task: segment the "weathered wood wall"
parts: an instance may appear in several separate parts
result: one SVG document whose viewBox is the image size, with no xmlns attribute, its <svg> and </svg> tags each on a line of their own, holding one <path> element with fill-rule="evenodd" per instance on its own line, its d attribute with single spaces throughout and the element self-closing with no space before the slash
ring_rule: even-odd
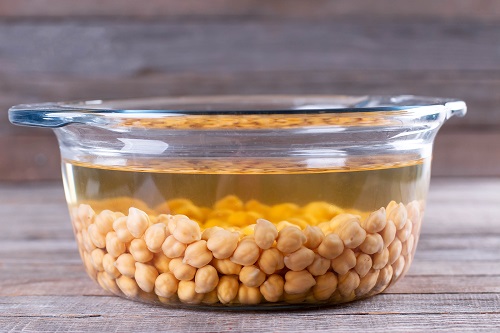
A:
<svg viewBox="0 0 500 333">
<path fill-rule="evenodd" d="M 495 0 L 446 0 L 398 1 L 384 0 L 369 2 L 359 0 L 317 1 L 286 0 L 272 1 L 247 0 L 181 1 L 156 1 L 140 2 L 128 0 L 91 1 L 37 0 L 0 0 L 0 180 L 59 179 L 59 158 L 57 144 L 50 130 L 30 129 L 12 126 L 7 119 L 7 107 L 19 103 L 82 99 L 97 99 L 172 95 L 279 93 L 408 94 L 459 97 L 470 105 L 466 118 L 449 120 L 437 137 L 433 175 L 500 175 L 500 2 Z"/>
</svg>

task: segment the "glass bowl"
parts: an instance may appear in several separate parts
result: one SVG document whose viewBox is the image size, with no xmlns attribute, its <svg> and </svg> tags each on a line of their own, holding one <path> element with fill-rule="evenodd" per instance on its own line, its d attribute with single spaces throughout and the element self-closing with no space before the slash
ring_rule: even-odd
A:
<svg viewBox="0 0 500 333">
<path fill-rule="evenodd" d="M 410 267 L 418 241 L 429 183 L 433 140 L 440 126 L 451 116 L 466 114 L 465 103 L 457 100 L 409 96 L 215 96 L 21 105 L 9 109 L 9 119 L 15 124 L 53 128 L 59 141 L 65 192 L 80 254 L 87 272 L 104 290 L 130 299 L 167 305 L 219 308 L 274 308 L 328 305 L 352 301 L 381 293 L 401 278 Z"/>
</svg>

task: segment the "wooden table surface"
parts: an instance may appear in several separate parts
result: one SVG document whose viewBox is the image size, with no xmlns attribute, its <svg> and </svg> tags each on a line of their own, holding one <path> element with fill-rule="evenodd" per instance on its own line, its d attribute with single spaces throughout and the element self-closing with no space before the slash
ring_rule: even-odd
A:
<svg viewBox="0 0 500 333">
<path fill-rule="evenodd" d="M 234 312 L 170 309 L 138 303 L 112 296 L 103 291 L 87 277 L 80 260 L 71 229 L 60 183 L 24 185 L 0 184 L 0 332 L 60 331 L 67 332 L 133 331 L 250 332 L 365 331 L 373 332 L 406 331 L 496 331 L 500 330 L 500 178 L 459 179 L 455 178 L 439 178 L 432 181 L 424 225 L 416 256 L 411 269 L 405 278 L 385 293 L 366 300 L 336 307 L 291 311 L 257 312 Z"/>
</svg>

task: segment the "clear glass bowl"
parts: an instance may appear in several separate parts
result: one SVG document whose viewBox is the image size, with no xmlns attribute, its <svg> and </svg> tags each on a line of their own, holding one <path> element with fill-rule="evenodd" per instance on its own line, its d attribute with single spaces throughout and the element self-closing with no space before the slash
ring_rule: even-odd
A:
<svg viewBox="0 0 500 333">
<path fill-rule="evenodd" d="M 87 272 L 103 288 L 117 295 L 137 300 L 175 306 L 184 305 L 230 308 L 273 308 L 329 305 L 356 300 L 380 293 L 401 278 L 410 266 L 418 240 L 429 182 L 433 139 L 444 121 L 454 115 L 463 116 L 467 110 L 463 101 L 407 96 L 378 97 L 362 96 L 218 96 L 22 105 L 9 109 L 10 121 L 16 124 L 54 128 L 61 149 L 64 186 L 79 250 Z"/>
</svg>

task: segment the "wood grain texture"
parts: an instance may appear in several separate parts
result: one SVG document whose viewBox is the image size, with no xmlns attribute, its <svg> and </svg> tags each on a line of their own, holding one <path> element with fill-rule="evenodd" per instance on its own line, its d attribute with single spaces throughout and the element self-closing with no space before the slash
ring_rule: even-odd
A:
<svg viewBox="0 0 500 333">
<path fill-rule="evenodd" d="M 88 332 L 102 331 L 235 332 L 291 332 L 330 331 L 357 332 L 369 326 L 372 332 L 485 331 L 493 331 L 500 326 L 500 241 L 500 223 L 497 217 L 500 212 L 500 178 L 463 179 L 459 178 L 437 178 L 432 181 L 421 237 L 412 267 L 406 276 L 387 292 L 366 300 L 335 307 L 292 311 L 262 312 L 248 312 L 201 311 L 189 309 L 166 309 L 130 301 L 112 296 L 103 291 L 86 276 L 79 258 L 68 217 L 61 183 L 37 183 L 22 185 L 0 183 L 0 302 L 0 330 L 8 332 L 55 331 Z"/>
</svg>

